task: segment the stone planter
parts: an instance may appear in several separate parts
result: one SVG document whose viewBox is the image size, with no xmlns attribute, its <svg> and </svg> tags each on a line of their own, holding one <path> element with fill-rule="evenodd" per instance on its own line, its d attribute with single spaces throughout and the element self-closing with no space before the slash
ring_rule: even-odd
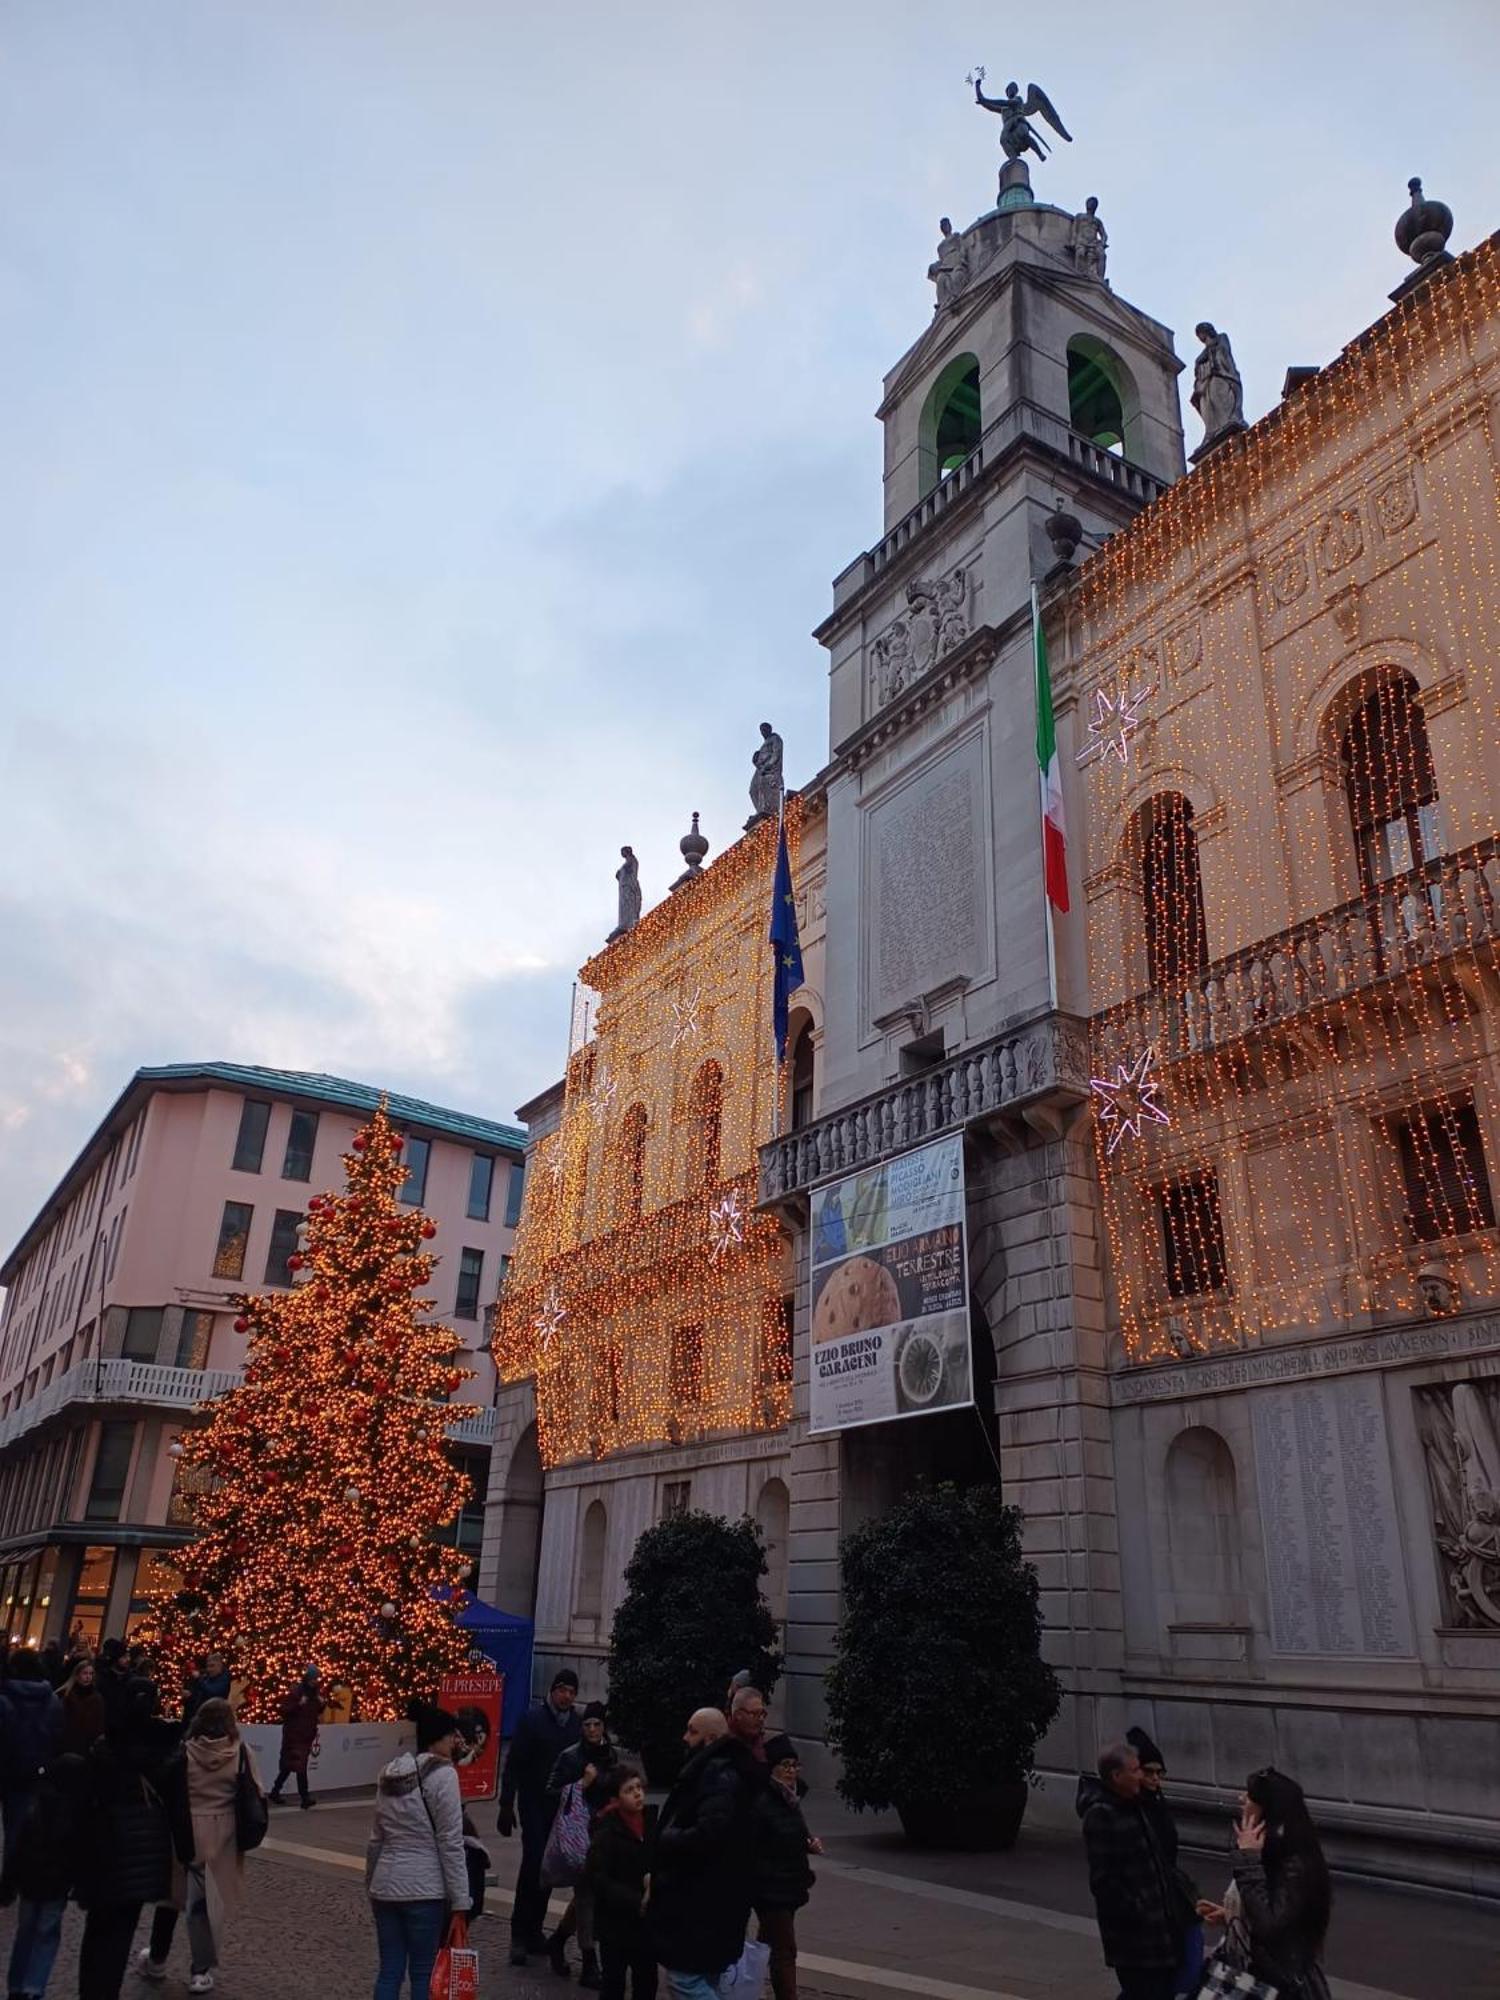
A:
<svg viewBox="0 0 1500 2000">
<path fill-rule="evenodd" d="M 1014 1846 L 1024 1815 L 1030 1786 L 1019 1777 L 977 1790 L 954 1803 L 938 1806 L 925 1801 L 896 1799 L 896 1809 L 908 1841 L 919 1848 L 965 1851 L 1001 1851 Z"/>
</svg>

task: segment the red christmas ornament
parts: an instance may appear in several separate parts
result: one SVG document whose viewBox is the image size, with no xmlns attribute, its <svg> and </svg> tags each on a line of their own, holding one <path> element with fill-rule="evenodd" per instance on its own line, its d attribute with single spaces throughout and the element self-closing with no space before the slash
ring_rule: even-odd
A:
<svg viewBox="0 0 1500 2000">
<path fill-rule="evenodd" d="M 287 1260 L 287 1268 L 294 1271 L 302 1269 L 307 1261 L 300 1253 L 293 1253 Z"/>
<path fill-rule="evenodd" d="M 356 1134 L 352 1142 L 353 1149 L 358 1152 L 365 1150 L 367 1142 L 364 1134 Z"/>
<path fill-rule="evenodd" d="M 422 1237 L 427 1240 L 433 1239 L 437 1233 L 437 1226 L 431 1220 L 424 1222 L 421 1232 Z"/>
<path fill-rule="evenodd" d="M 237 1333 L 244 1334 L 249 1330 L 250 1321 L 242 1315 L 234 1320 L 234 1329 Z"/>
<path fill-rule="evenodd" d="M 392 1150 L 398 1153 L 402 1151 L 404 1147 L 404 1141 L 400 1134 L 393 1134 L 391 1140 Z"/>
</svg>

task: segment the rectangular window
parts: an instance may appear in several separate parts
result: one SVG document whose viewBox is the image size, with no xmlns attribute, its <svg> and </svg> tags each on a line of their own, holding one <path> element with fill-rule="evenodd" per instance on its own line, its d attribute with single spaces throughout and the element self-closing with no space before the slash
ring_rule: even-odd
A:
<svg viewBox="0 0 1500 2000">
<path fill-rule="evenodd" d="M 495 1161 L 491 1155 L 476 1153 L 472 1156 L 467 1211 L 469 1219 L 489 1221 Z"/>
<path fill-rule="evenodd" d="M 242 1104 L 242 1111 L 232 1163 L 232 1170 L 254 1174 L 261 1172 L 267 1127 L 271 1108 L 268 1102 L 245 1099 Z"/>
<path fill-rule="evenodd" d="M 484 1253 L 481 1249 L 465 1248 L 461 1251 L 454 1316 L 468 1319 L 477 1319 Z"/>
<path fill-rule="evenodd" d="M 1392 1119 L 1391 1130 L 1399 1151 L 1406 1201 L 1406 1221 L 1412 1237 L 1418 1242 L 1432 1242 L 1495 1226 L 1495 1213 L 1478 1119 L 1472 1100 L 1456 1098 L 1434 1101 Z"/>
<path fill-rule="evenodd" d="M 122 1351 L 123 1358 L 144 1362 L 156 1362 L 162 1329 L 163 1308 L 132 1308 L 127 1311 Z"/>
<path fill-rule="evenodd" d="M 112 1420 L 101 1424 L 93 1474 L 84 1516 L 87 1521 L 114 1521 L 120 1518 L 135 1440 L 136 1425 L 130 1421 Z"/>
<path fill-rule="evenodd" d="M 298 1250 L 298 1231 L 303 1221 L 301 1212 L 278 1209 L 275 1214 L 265 1270 L 264 1283 L 269 1286 L 287 1287 L 292 1284 L 294 1274 L 288 1266 L 288 1259 Z"/>
<path fill-rule="evenodd" d="M 309 1181 L 312 1174 L 314 1153 L 320 1115 L 315 1111 L 297 1109 L 292 1111 L 281 1177 L 288 1180 Z"/>
<path fill-rule="evenodd" d="M 520 1162 L 512 1162 L 509 1169 L 504 1223 L 507 1228 L 514 1228 L 519 1224 L 524 1188 L 524 1168 Z"/>
<path fill-rule="evenodd" d="M 226 1202 L 223 1212 L 218 1242 L 213 1264 L 213 1276 L 222 1279 L 237 1280 L 243 1277 L 248 1237 L 254 1209 L 250 1204 Z"/>
<path fill-rule="evenodd" d="M 662 1488 L 661 1519 L 665 1521 L 683 1516 L 690 1510 L 691 1480 L 665 1481 Z"/>
<path fill-rule="evenodd" d="M 1190 1298 L 1228 1288 L 1228 1268 L 1217 1175 L 1209 1169 L 1158 1189 L 1157 1194 L 1161 1222 L 1168 1294 L 1174 1298 Z"/>
<path fill-rule="evenodd" d="M 106 1270 L 106 1281 L 112 1281 L 114 1277 L 129 1211 L 128 1205 L 119 1212 L 111 1231 L 108 1262 Z"/>
<path fill-rule="evenodd" d="M 182 1316 L 175 1356 L 175 1365 L 180 1368 L 206 1369 L 210 1346 L 214 1317 L 211 1312 L 185 1311 Z"/>
<path fill-rule="evenodd" d="M 701 1403 L 703 1392 L 703 1330 L 701 1326 L 692 1325 L 675 1328 L 672 1333 L 670 1348 L 670 1394 L 674 1404 L 696 1406 Z"/>
<path fill-rule="evenodd" d="M 431 1144 L 424 1138 L 407 1136 L 404 1143 L 408 1174 L 398 1197 L 406 1205 L 420 1206 L 425 1198 Z"/>
<path fill-rule="evenodd" d="M 113 1547 L 90 1546 L 85 1548 L 73 1605 L 73 1623 L 82 1628 L 85 1637 L 97 1644 L 102 1636 L 117 1555 Z M 0 1603 L 0 1617 L 5 1607 Z"/>
</svg>

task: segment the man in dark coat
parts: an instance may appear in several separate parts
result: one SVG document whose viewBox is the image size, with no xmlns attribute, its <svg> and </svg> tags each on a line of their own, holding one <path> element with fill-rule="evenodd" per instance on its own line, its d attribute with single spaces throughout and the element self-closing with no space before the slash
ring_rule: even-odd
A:
<svg viewBox="0 0 1500 2000">
<path fill-rule="evenodd" d="M 767 1777 L 743 1741 L 730 1734 L 723 1712 L 705 1708 L 691 1717 L 684 1736 L 690 1753 L 660 1812 L 647 1916 L 650 1938 L 673 2000 L 716 2000 L 719 1977 L 741 1956 L 753 1897 L 753 1809 Z"/>
<path fill-rule="evenodd" d="M 229 1700 L 231 1691 L 232 1681 L 222 1653 L 212 1649 L 204 1656 L 202 1668 L 189 1684 L 183 1712 L 184 1723 L 190 1722 L 204 1702 L 211 1699 Z"/>
<path fill-rule="evenodd" d="M 308 1767 L 322 1717 L 327 1704 L 316 1665 L 310 1665 L 282 1706 L 282 1734 L 277 1777 L 268 1796 L 272 1803 L 280 1804 L 287 1776 L 295 1776 L 300 1806 L 305 1810 L 317 1802 L 308 1787 Z"/>
<path fill-rule="evenodd" d="M 47 1679 L 37 1654 L 23 1647 L 11 1655 L 8 1676 L 0 1690 L 0 1808 L 7 1850 L 17 1837 L 33 1802 L 42 1769 L 61 1749 L 63 1711 L 59 1698 Z"/>
<path fill-rule="evenodd" d="M 1104 1958 L 1119 1979 L 1121 2000 L 1173 2000 L 1175 1976 L 1193 1909 L 1162 1853 L 1141 1800 L 1143 1777 L 1139 1755 L 1129 1743 L 1116 1743 L 1103 1750 L 1098 1760 L 1098 1778 L 1086 1774 L 1080 1778 L 1077 1800 Z"/>
<path fill-rule="evenodd" d="M 541 1865 L 558 1800 L 547 1788 L 558 1757 L 580 1741 L 581 1723 L 574 1709 L 579 1684 L 577 1673 L 565 1668 L 554 1676 L 547 1699 L 532 1706 L 517 1725 L 503 1768 L 497 1825 L 500 1834 L 508 1838 L 514 1833 L 519 1815 L 522 1849 L 511 1919 L 511 1964 L 524 1966 L 530 1954 L 543 1954 L 549 1949 L 543 1932 L 548 1897 L 541 1883 Z"/>
</svg>

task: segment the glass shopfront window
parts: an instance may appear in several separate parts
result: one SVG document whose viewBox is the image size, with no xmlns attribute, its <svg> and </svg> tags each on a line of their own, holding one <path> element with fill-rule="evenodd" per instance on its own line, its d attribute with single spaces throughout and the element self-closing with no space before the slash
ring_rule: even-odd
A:
<svg viewBox="0 0 1500 2000">
<path fill-rule="evenodd" d="M 177 1564 L 177 1550 L 147 1547 L 140 1551 L 127 1622 L 126 1638 L 134 1638 L 140 1634 L 143 1626 L 153 1623 L 160 1614 L 153 1600 L 181 1589 L 182 1581 Z"/>
<path fill-rule="evenodd" d="M 47 1547 L 41 1554 L 35 1591 L 26 1633 L 26 1644 L 38 1648 L 43 1642 L 55 1588 L 60 1552 L 56 1547 Z"/>
<path fill-rule="evenodd" d="M 104 1636 L 104 1622 L 115 1571 L 116 1551 L 113 1547 L 92 1545 L 85 1548 L 75 1596 L 70 1631 L 90 1640 L 96 1648 Z"/>
<path fill-rule="evenodd" d="M 13 1643 L 19 1644 L 24 1642 L 30 1618 L 33 1600 L 37 1593 L 37 1581 L 42 1558 L 38 1555 L 23 1560 L 10 1616 L 9 1633 Z"/>
</svg>

